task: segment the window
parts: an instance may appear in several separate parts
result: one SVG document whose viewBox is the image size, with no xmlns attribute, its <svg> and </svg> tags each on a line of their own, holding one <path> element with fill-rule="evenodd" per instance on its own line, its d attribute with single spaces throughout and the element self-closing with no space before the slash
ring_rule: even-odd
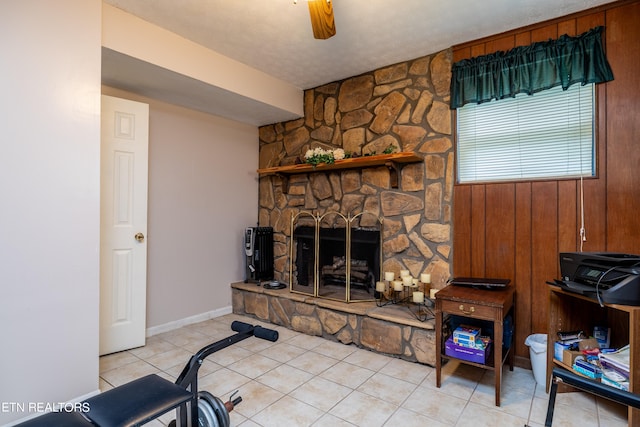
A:
<svg viewBox="0 0 640 427">
<path fill-rule="evenodd" d="M 563 91 L 560 86 L 538 92 L 533 95 L 519 94 L 514 97 L 478 104 L 471 103 L 457 109 L 457 179 L 459 183 L 486 182 L 595 176 L 594 111 L 594 83 L 584 85 L 576 84 Z"/>
</svg>

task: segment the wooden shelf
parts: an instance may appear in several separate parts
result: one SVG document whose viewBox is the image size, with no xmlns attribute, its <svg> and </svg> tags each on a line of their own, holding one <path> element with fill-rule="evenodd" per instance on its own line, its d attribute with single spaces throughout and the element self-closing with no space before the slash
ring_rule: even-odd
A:
<svg viewBox="0 0 640 427">
<path fill-rule="evenodd" d="M 553 366 L 561 366 L 571 372 L 576 372 L 571 368 L 554 358 L 554 338 L 559 330 L 585 330 L 596 325 L 611 325 L 611 347 L 616 348 L 629 344 L 631 353 L 630 358 L 631 369 L 629 379 L 629 391 L 637 394 L 640 390 L 640 377 L 638 369 L 638 364 L 640 360 L 640 346 L 638 342 L 640 335 L 640 306 L 634 306 L 606 303 L 601 307 L 596 299 L 588 298 L 580 294 L 568 292 L 558 286 L 549 285 L 549 312 L 547 354 L 547 389 L 549 389 Z M 634 426 L 640 425 L 640 410 L 629 406 L 628 413 L 628 426 Z"/>
<path fill-rule="evenodd" d="M 413 153 L 406 152 L 367 156 L 339 160 L 332 164 L 328 164 L 322 163 L 315 166 L 307 164 L 300 164 L 257 169 L 258 175 L 279 175 L 285 179 L 284 188 L 288 189 L 288 182 L 287 177 L 290 175 L 308 173 L 324 172 L 349 169 L 357 169 L 380 166 L 387 166 L 391 173 L 391 184 L 392 188 L 397 188 L 400 165 L 403 164 L 423 162 L 423 158 Z"/>
</svg>

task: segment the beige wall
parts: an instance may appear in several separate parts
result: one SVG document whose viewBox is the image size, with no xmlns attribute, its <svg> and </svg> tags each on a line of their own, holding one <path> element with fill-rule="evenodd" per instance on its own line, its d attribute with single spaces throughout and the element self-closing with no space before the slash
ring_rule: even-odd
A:
<svg viewBox="0 0 640 427">
<path fill-rule="evenodd" d="M 231 296 L 230 283 L 244 279 L 244 267 L 242 255 L 242 234 L 245 227 L 257 225 L 258 184 L 256 172 L 258 161 L 258 128 L 103 86 L 103 94 L 149 103 L 150 108 L 148 246 L 147 326 L 152 334 L 191 320 L 231 312 Z"/>
<path fill-rule="evenodd" d="M 13 408 L 4 406 L 0 412 L 0 426 L 36 414 L 27 407 L 29 403 L 52 404 L 82 397 L 98 391 L 99 212 L 100 84 L 101 71 L 100 48 L 100 2 L 83 0 L 21 0 L 0 3 L 0 48 L 3 64 L 0 68 L 0 121 L 2 128 L 0 163 L 0 284 L 0 402 L 22 404 Z"/>
</svg>

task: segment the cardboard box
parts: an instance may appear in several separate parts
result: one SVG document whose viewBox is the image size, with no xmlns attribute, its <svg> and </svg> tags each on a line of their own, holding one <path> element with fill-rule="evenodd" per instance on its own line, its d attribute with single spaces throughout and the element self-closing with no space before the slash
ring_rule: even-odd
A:
<svg viewBox="0 0 640 427">
<path fill-rule="evenodd" d="M 569 366 L 573 366 L 577 357 L 579 356 L 583 356 L 582 352 L 578 351 L 576 351 L 564 350 L 562 354 L 562 358 L 561 360 L 564 364 Z"/>
<path fill-rule="evenodd" d="M 445 343 L 445 355 L 472 362 L 482 364 L 486 364 L 486 359 L 490 352 L 491 344 L 485 349 L 479 349 L 462 346 L 455 344 L 451 336 Z"/>
<path fill-rule="evenodd" d="M 470 347 L 475 347 L 476 338 L 480 336 L 481 329 L 476 327 L 471 326 L 461 325 L 454 330 L 453 335 L 453 342 L 459 345 Z"/>
<path fill-rule="evenodd" d="M 611 328 L 603 326 L 594 326 L 594 337 L 598 342 L 600 348 L 605 349 L 609 348 L 610 342 Z"/>
<path fill-rule="evenodd" d="M 601 377 L 601 373 L 599 374 L 590 370 L 584 368 L 584 367 L 577 365 L 573 365 L 573 369 L 577 372 L 589 378 L 596 379 L 600 379 Z"/>
<path fill-rule="evenodd" d="M 587 362 L 583 359 L 576 359 L 576 360 L 572 367 L 574 370 L 590 378 L 596 379 L 600 379 L 602 376 L 602 371 L 599 366 Z"/>
<path fill-rule="evenodd" d="M 474 340 L 468 340 L 463 338 L 457 337 L 453 337 L 453 342 L 457 345 L 471 348 L 475 348 L 476 346 L 476 341 Z"/>
<path fill-rule="evenodd" d="M 618 382 L 608 378 L 603 374 L 600 379 L 601 379 L 602 384 L 605 384 L 621 390 L 628 391 L 629 391 L 629 383 L 628 381 L 624 382 Z"/>
<path fill-rule="evenodd" d="M 563 361 L 563 353 L 564 351 L 569 349 L 570 345 L 571 344 L 563 344 L 562 342 L 556 341 L 554 344 L 554 359 L 555 359 L 559 361 Z"/>
</svg>

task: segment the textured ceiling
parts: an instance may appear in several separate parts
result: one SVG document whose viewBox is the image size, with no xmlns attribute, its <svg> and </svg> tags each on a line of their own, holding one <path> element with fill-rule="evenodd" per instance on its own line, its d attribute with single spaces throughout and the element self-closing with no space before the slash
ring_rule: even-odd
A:
<svg viewBox="0 0 640 427">
<path fill-rule="evenodd" d="M 328 40 L 317 40 L 313 38 L 307 6 L 303 0 L 295 4 L 290 0 L 104 0 L 104 2 L 173 32 L 231 58 L 260 70 L 302 89 L 311 88 L 376 69 L 388 65 L 434 53 L 454 45 L 604 4 L 612 0 L 334 0 L 333 4 L 337 34 Z"/>
</svg>

